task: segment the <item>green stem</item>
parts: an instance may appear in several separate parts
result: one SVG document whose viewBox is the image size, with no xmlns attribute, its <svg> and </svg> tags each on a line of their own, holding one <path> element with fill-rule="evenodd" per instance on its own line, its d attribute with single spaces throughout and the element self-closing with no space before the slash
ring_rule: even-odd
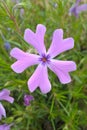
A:
<svg viewBox="0 0 87 130">
<path fill-rule="evenodd" d="M 62 103 L 59 101 L 58 101 L 60 105 L 64 110 L 69 117 L 69 113 Z"/>
<path fill-rule="evenodd" d="M 4 42 L 5 41 L 7 40 L 5 38 L 1 31 L 0 29 L 0 34 Z"/>
<path fill-rule="evenodd" d="M 54 98 L 53 98 L 50 110 L 50 112 L 51 114 L 54 106 Z"/>
<path fill-rule="evenodd" d="M 54 104 L 54 97 L 53 97 L 51 106 L 50 111 L 50 116 L 53 110 Z M 51 121 L 53 129 L 53 130 L 57 130 L 55 128 L 55 125 L 53 119 L 51 117 Z"/>
<path fill-rule="evenodd" d="M 54 122 L 52 118 L 51 117 L 51 121 L 53 129 L 54 130 L 56 130 Z"/>
<path fill-rule="evenodd" d="M 8 14 L 8 15 L 10 18 L 14 23 L 16 27 L 16 31 L 17 30 L 20 35 L 21 33 L 21 32 L 19 28 L 18 24 L 14 16 L 14 15 L 11 14 L 9 9 L 5 2 L 3 1 L 5 0 L 2 0 L 2 2 L 4 6 L 4 8 Z"/>
</svg>

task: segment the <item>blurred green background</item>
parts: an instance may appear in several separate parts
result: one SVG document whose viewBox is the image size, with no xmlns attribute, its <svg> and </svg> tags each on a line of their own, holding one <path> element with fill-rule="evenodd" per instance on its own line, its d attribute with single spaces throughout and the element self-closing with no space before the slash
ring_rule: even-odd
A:
<svg viewBox="0 0 87 130">
<path fill-rule="evenodd" d="M 78 19 L 74 16 L 69 16 L 69 9 L 75 2 L 75 0 L 71 1 L 72 0 L 0 0 L 0 91 L 4 88 L 11 90 L 11 94 L 15 99 L 13 105 L 3 101 L 3 104 L 6 109 L 7 114 L 7 118 L 3 118 L 0 122 L 0 124 L 7 123 L 7 124 L 14 123 L 14 125 L 10 128 L 13 130 L 87 130 L 87 11 L 80 14 Z M 62 85 L 58 80 L 56 75 L 49 70 L 49 78 L 51 82 L 52 86 L 52 90 L 48 94 L 44 95 L 41 93 L 39 89 L 32 93 L 29 92 L 27 84 L 27 81 L 34 71 L 36 66 L 28 68 L 27 70 L 20 74 L 17 74 L 11 70 L 11 64 L 15 61 L 10 55 L 10 50 L 15 47 L 18 47 L 24 51 L 28 51 L 32 53 L 36 53 L 35 52 L 34 48 L 28 45 L 23 38 L 25 28 L 31 28 L 34 32 L 38 23 L 43 24 L 47 27 L 47 31 L 45 37 L 45 44 L 48 49 L 51 43 L 52 35 L 53 31 L 58 28 L 62 28 L 64 31 L 64 38 L 73 37 L 75 41 L 75 45 L 73 49 L 60 55 L 56 57 L 56 59 L 65 60 L 72 60 L 76 62 L 77 66 L 77 71 L 70 73 L 72 78 L 72 82 L 66 85 Z M 23 102 L 23 98 L 26 93 L 34 96 L 34 101 L 32 101 L 30 106 L 25 107 Z M 84 0 L 80 3 L 86 3 L 87 1 Z M 5 45 L 9 43 L 9 47 Z"/>
</svg>

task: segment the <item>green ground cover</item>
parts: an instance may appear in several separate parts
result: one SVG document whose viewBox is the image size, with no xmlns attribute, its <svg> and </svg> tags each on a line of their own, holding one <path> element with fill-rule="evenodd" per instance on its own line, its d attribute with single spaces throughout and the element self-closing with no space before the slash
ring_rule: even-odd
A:
<svg viewBox="0 0 87 130">
<path fill-rule="evenodd" d="M 0 91 L 4 88 L 11 90 L 11 95 L 15 100 L 13 104 L 8 103 L 3 101 L 3 104 L 6 110 L 7 117 L 0 120 L 0 125 L 5 123 L 9 124 L 14 123 L 11 129 L 14 130 L 87 130 L 87 12 L 83 12 L 79 15 L 79 19 L 74 16 L 69 16 L 69 9 L 75 1 L 65 0 L 22 0 L 18 3 L 12 2 L 12 0 L 0 0 Z M 56 59 L 65 60 L 72 60 L 76 62 L 77 66 L 77 70 L 71 73 L 70 74 L 72 78 L 72 82 L 64 85 L 60 83 L 55 74 L 49 70 L 49 77 L 52 86 L 52 90 L 47 94 L 42 94 L 39 89 L 35 90 L 32 94 L 28 89 L 27 82 L 29 78 L 33 73 L 36 67 L 36 66 L 31 67 L 25 70 L 23 73 L 19 74 L 15 73 L 11 68 L 11 65 L 16 61 L 10 55 L 10 50 L 16 46 L 24 51 L 28 51 L 32 53 L 36 53 L 33 47 L 28 45 L 24 40 L 23 35 L 24 37 L 24 31 L 27 27 L 35 31 L 37 24 L 43 24 L 46 26 L 47 30 L 45 37 L 45 44 L 47 48 L 50 46 L 52 35 L 55 29 L 60 28 L 64 29 L 64 38 L 70 37 L 74 37 L 75 44 L 74 48 L 56 57 Z M 28 107 L 24 106 L 23 99 L 25 94 L 28 94 L 34 96 L 34 99 Z M 6 50 L 5 45 L 7 42 L 11 45 L 10 49 Z M 87 1 L 82 1 L 82 3 L 87 2 Z"/>
</svg>

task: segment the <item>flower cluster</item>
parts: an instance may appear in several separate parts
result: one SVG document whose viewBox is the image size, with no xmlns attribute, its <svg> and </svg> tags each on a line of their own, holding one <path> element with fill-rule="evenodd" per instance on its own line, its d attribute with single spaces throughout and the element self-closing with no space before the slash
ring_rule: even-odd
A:
<svg viewBox="0 0 87 130">
<path fill-rule="evenodd" d="M 28 88 L 30 92 L 34 92 L 38 87 L 42 93 L 45 94 L 46 94 L 51 91 L 52 86 L 51 85 L 48 74 L 48 69 L 49 69 L 54 73 L 55 73 L 58 78 L 59 82 L 63 84 L 67 84 L 71 82 L 71 78 L 70 73 L 71 72 L 76 70 L 76 63 L 73 61 L 66 61 L 60 60 L 57 58 L 56 60 L 56 56 L 60 55 L 60 54 L 73 48 L 74 46 L 74 39 L 71 37 L 63 39 L 63 30 L 61 29 L 57 29 L 53 32 L 52 41 L 47 51 L 44 43 L 44 38 L 46 31 L 46 27 L 42 24 L 38 24 L 36 28 L 36 32 L 33 32 L 31 29 L 27 28 L 24 33 L 24 39 L 27 43 L 35 48 L 37 52 L 36 54 L 32 54 L 27 52 L 25 52 L 19 48 L 16 47 L 11 50 L 11 47 L 10 43 L 6 40 L 5 39 L 3 35 L 1 33 L 2 38 L 5 42 L 4 43 L 4 47 L 7 52 L 10 50 L 12 51 L 10 53 L 11 57 L 12 57 L 16 59 L 16 62 L 11 65 L 12 70 L 17 73 L 21 73 L 27 69 L 28 68 L 34 65 L 37 65 L 36 69 L 32 75 L 29 79 L 27 83 L 28 84 Z M 69 14 L 72 15 L 72 14 L 77 18 L 78 18 L 80 13 L 84 11 L 87 11 L 87 4 L 80 4 L 81 0 L 76 0 L 76 1 L 69 10 Z M 0 91 L 0 101 L 4 100 L 10 103 L 12 103 L 14 102 L 14 98 L 10 96 L 10 90 L 6 89 L 2 89 L 4 90 Z M 24 3 L 20 4 L 20 0 L 12 0 L 13 4 L 15 4 L 13 8 L 13 12 L 16 8 L 19 9 L 20 9 L 20 18 L 23 18 L 24 13 L 24 8 L 20 6 L 22 5 L 26 7 Z M 31 101 L 35 99 L 34 98 L 32 95 L 25 94 L 23 100 L 24 106 L 30 106 Z M 0 119 L 1 121 L 2 117 L 6 117 L 6 111 L 1 102 L 0 103 Z M 7 123 L 0 125 L 0 130 L 10 130 L 10 129 L 13 124 L 5 124 Z M 12 17 L 9 13 L 11 13 L 10 12 L 7 7 L 8 14 L 16 25 L 16 21 L 13 13 Z M 54 3 L 53 7 L 56 9 L 56 8 L 60 6 L 56 4 L 58 3 Z"/>
</svg>

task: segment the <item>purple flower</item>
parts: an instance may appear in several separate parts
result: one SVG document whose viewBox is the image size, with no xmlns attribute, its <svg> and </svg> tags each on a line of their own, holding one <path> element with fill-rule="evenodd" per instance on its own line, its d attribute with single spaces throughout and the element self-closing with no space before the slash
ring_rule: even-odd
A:
<svg viewBox="0 0 87 130">
<path fill-rule="evenodd" d="M 51 85 L 49 80 L 48 75 L 47 67 L 53 71 L 58 77 L 61 83 L 65 84 L 70 82 L 71 80 L 69 73 L 70 72 L 76 70 L 76 66 L 75 62 L 71 61 L 63 61 L 52 59 L 61 53 L 65 51 L 69 50 L 74 47 L 74 42 L 73 38 L 71 38 L 63 39 L 63 30 L 61 29 L 57 29 L 54 31 L 51 45 L 46 54 L 46 49 L 44 43 L 44 36 L 46 31 L 46 27 L 44 25 L 40 24 L 38 24 L 36 29 L 36 33 L 32 32 L 30 29 L 26 29 L 24 34 L 24 38 L 27 43 L 30 44 L 34 47 L 35 47 L 39 54 L 39 55 L 27 53 L 28 52 L 24 52 L 18 48 L 13 48 L 10 54 L 13 57 L 17 59 L 17 61 L 10 67 L 17 73 L 21 73 L 27 68 L 33 65 L 39 64 L 38 65 L 38 66 L 33 74 L 30 78 L 28 82 L 28 86 L 30 91 L 33 92 L 38 86 L 43 94 L 48 93 L 51 89 Z"/>
<path fill-rule="evenodd" d="M 85 4 L 79 5 L 79 4 L 81 0 L 76 0 L 76 2 L 69 10 L 69 14 L 71 15 L 72 14 L 78 18 L 80 12 L 81 13 L 82 11 L 86 11 L 87 9 L 87 4 Z"/>
<path fill-rule="evenodd" d="M 9 124 L 2 124 L 4 125 L 0 125 L 0 130 L 10 130 L 10 127 L 14 124 L 7 125 Z"/>
<path fill-rule="evenodd" d="M 11 103 L 13 103 L 14 99 L 13 98 L 8 95 L 10 95 L 10 91 L 6 89 L 3 89 L 0 93 L 0 100 L 5 100 Z M 6 112 L 2 104 L 0 102 L 0 121 L 2 117 L 2 116 L 6 117 Z"/>
<path fill-rule="evenodd" d="M 7 51 L 11 49 L 11 46 L 9 42 L 5 42 L 4 45 L 4 46 Z"/>
<path fill-rule="evenodd" d="M 34 98 L 32 95 L 27 95 L 27 93 L 24 97 L 24 104 L 25 106 L 29 106 L 30 105 L 30 101 L 35 99 Z"/>
</svg>

